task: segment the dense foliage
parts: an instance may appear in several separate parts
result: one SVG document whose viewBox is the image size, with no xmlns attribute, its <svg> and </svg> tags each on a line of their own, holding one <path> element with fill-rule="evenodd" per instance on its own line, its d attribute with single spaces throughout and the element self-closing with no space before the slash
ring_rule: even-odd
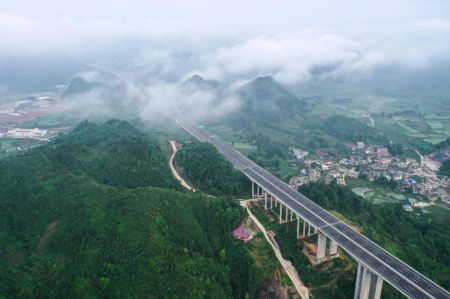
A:
<svg viewBox="0 0 450 299">
<path fill-rule="evenodd" d="M 450 159 L 445 161 L 444 161 L 441 166 L 439 170 L 439 172 L 442 176 L 443 175 L 450 177 Z"/>
<path fill-rule="evenodd" d="M 450 137 L 445 140 L 439 143 L 434 146 L 434 149 L 441 149 L 445 148 L 450 147 Z"/>
<path fill-rule="evenodd" d="M 253 295 L 260 278 L 242 243 L 232 238 L 230 232 L 243 218 L 243 213 L 236 203 L 226 199 L 210 198 L 200 194 L 181 193 L 175 190 L 180 188 L 168 169 L 166 158 L 156 142 L 124 122 L 110 121 L 104 124 L 82 123 L 71 133 L 51 143 L 21 154 L 0 161 L 0 298 L 239 298 Z"/>
<path fill-rule="evenodd" d="M 247 156 L 258 164 L 269 169 L 273 171 L 278 168 L 281 164 L 289 158 L 289 149 L 287 144 L 277 141 L 270 137 L 266 135 L 259 133 L 249 133 L 245 135 L 244 140 L 253 145 L 256 146 L 256 150 L 250 151 Z"/>
<path fill-rule="evenodd" d="M 375 143 L 383 144 L 387 144 L 386 137 L 380 132 L 355 119 L 349 118 L 344 116 L 337 115 L 326 118 L 324 125 L 324 128 L 327 133 L 342 140 L 353 142 L 357 142 L 359 141 Z"/>
<path fill-rule="evenodd" d="M 239 172 L 234 169 L 231 163 L 226 160 L 217 150 L 214 146 L 208 143 L 193 142 L 186 143 L 176 156 L 176 165 L 182 168 L 183 176 L 197 188 L 214 195 L 247 195 L 250 189 L 248 180 Z"/>
<path fill-rule="evenodd" d="M 282 143 L 278 142 L 266 135 L 259 133 L 251 133 L 253 134 L 248 134 L 247 139 L 250 143 L 255 145 L 257 148 L 257 154 L 264 159 L 270 160 L 276 158 L 284 158 L 284 159 L 288 158 L 289 152 L 288 146 Z"/>
<path fill-rule="evenodd" d="M 101 183 L 128 188 L 150 186 L 180 188 L 177 181 L 173 178 L 167 165 L 166 157 L 155 140 L 148 138 L 145 134 L 130 126 L 127 122 L 111 120 L 103 124 L 97 124 L 85 121 L 79 124 L 70 134 L 63 136 L 44 146 L 28 151 L 21 155 L 15 156 L 0 161 L 0 179 L 3 188 L 3 194 L 6 198 L 11 193 L 17 196 L 17 190 L 27 195 L 25 187 L 31 187 L 34 182 L 39 182 L 67 172 L 92 178 Z"/>
<path fill-rule="evenodd" d="M 448 233 L 450 226 L 449 218 L 437 220 L 426 214 L 418 215 L 406 212 L 402 209 L 400 204 L 395 206 L 389 205 L 374 205 L 354 193 L 347 187 L 340 186 L 334 183 L 329 185 L 322 183 L 314 183 L 299 187 L 299 191 L 326 209 L 340 212 L 362 227 L 365 235 L 376 242 L 389 251 L 447 289 L 450 289 L 450 237 Z"/>
</svg>

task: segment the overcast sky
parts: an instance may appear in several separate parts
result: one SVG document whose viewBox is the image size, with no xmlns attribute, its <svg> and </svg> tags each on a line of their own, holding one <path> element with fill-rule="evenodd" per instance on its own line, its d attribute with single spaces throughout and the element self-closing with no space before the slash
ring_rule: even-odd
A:
<svg viewBox="0 0 450 299">
<path fill-rule="evenodd" d="M 187 50 L 198 54 L 195 67 L 191 70 L 212 78 L 220 79 L 228 75 L 249 73 L 271 74 L 286 82 L 308 79 L 313 68 L 329 64 L 338 65 L 334 73 L 369 70 L 375 65 L 396 63 L 413 67 L 423 67 L 437 59 L 447 59 L 450 52 L 450 0 L 387 0 L 365 1 L 358 0 L 324 1 L 278 0 L 274 1 L 242 0 L 211 1 L 203 0 L 176 1 L 132 0 L 123 1 L 101 0 L 76 0 L 71 1 L 53 0 L 0 0 L 0 53 L 37 53 L 52 50 L 60 50 L 75 53 L 79 50 L 126 37 L 133 37 L 157 42 L 164 41 L 164 48 L 147 49 L 141 56 L 147 59 L 163 60 L 166 65 L 174 66 L 178 64 L 172 57 L 173 52 Z"/>
<path fill-rule="evenodd" d="M 66 17 L 79 21 L 86 21 L 105 20 L 125 24 L 132 24 L 146 19 L 165 20 L 171 20 L 190 19 L 199 21 L 214 27 L 225 28 L 237 32 L 242 30 L 258 33 L 285 31 L 291 31 L 307 26 L 370 26 L 400 24 L 426 19 L 448 18 L 450 13 L 450 3 L 446 0 L 384 0 L 370 1 L 348 0 L 338 1 L 330 0 L 298 1 L 286 0 L 267 1 L 259 0 L 221 0 L 215 1 L 201 0 L 179 1 L 169 0 L 162 1 L 148 0 L 129 0 L 125 1 L 97 0 L 79 0 L 75 1 L 47 0 L 1 0 L 1 10 L 5 13 L 32 19 L 45 20 L 60 19 Z"/>
</svg>

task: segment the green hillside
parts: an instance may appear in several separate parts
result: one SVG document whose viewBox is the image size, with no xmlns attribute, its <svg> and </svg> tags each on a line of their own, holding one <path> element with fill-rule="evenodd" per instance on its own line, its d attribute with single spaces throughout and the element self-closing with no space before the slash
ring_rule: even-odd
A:
<svg viewBox="0 0 450 299">
<path fill-rule="evenodd" d="M 106 87 L 99 83 L 95 82 L 89 82 L 87 81 L 82 77 L 78 75 L 73 78 L 69 83 L 69 84 L 64 92 L 63 97 L 68 97 L 70 96 L 84 93 L 89 92 L 97 88 L 102 88 Z"/>
<path fill-rule="evenodd" d="M 324 123 L 324 128 L 325 132 L 329 134 L 342 140 L 353 142 L 361 141 L 368 142 L 386 144 L 387 140 L 383 133 L 375 129 L 370 127 L 356 119 L 350 118 L 344 116 L 336 115 L 327 118 Z"/>
<path fill-rule="evenodd" d="M 184 176 L 198 188 L 208 193 L 215 195 L 247 195 L 251 187 L 249 181 L 240 172 L 236 171 L 233 167 L 217 150 L 214 146 L 208 143 L 193 142 L 185 144 L 183 148 L 177 153 L 176 160 L 176 164 L 182 168 Z"/>
<path fill-rule="evenodd" d="M 273 121 L 276 121 L 294 118 L 306 109 L 305 102 L 292 94 L 285 89 L 271 77 L 259 77 L 243 86 L 238 90 L 238 94 L 241 100 L 241 105 L 238 111 L 229 117 L 231 122 L 237 126 L 246 127 L 252 124 L 267 124 Z"/>
<path fill-rule="evenodd" d="M 0 259 L 0 298 L 242 298 L 251 296 L 262 279 L 242 243 L 232 238 L 230 232 L 244 217 L 244 213 L 234 201 L 221 198 L 209 198 L 201 194 L 183 193 L 168 169 L 166 157 L 156 141 L 122 121 L 110 121 L 102 124 L 83 122 L 70 133 L 48 144 L 19 155 L 11 156 L 0 161 Z"/>
</svg>

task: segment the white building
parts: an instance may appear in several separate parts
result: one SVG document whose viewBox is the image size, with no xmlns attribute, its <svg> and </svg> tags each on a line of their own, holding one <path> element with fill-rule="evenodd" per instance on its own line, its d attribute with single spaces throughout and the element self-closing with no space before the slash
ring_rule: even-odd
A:
<svg viewBox="0 0 450 299">
<path fill-rule="evenodd" d="M 293 148 L 295 149 L 292 149 L 293 154 L 296 159 L 299 160 L 303 159 L 304 157 L 308 155 L 308 152 L 297 148 Z"/>
<path fill-rule="evenodd" d="M 412 212 L 413 210 L 413 208 L 408 204 L 403 204 L 402 208 L 406 211 L 408 212 Z"/>
<path fill-rule="evenodd" d="M 28 138 L 39 139 L 44 138 L 47 134 L 47 130 L 41 130 L 37 128 L 31 129 L 15 128 L 17 129 L 8 130 L 8 131 L 5 135 L 10 138 Z"/>
</svg>

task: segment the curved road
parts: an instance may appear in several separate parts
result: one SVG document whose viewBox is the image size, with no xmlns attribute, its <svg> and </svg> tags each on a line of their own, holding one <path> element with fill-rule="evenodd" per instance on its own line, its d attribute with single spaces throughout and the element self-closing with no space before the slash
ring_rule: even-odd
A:
<svg viewBox="0 0 450 299">
<path fill-rule="evenodd" d="M 176 143 L 175 141 L 169 141 L 172 147 L 172 154 L 169 160 L 169 165 L 173 174 L 178 181 L 179 181 L 182 186 L 191 191 L 194 191 L 195 193 L 195 189 L 188 184 L 179 174 L 175 168 L 173 164 L 173 160 L 177 152 Z"/>
</svg>

